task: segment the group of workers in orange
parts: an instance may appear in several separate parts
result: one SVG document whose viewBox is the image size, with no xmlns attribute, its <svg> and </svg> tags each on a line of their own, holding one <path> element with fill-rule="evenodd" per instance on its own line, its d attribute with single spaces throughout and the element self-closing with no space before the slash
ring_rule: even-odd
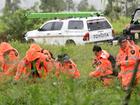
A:
<svg viewBox="0 0 140 105">
<path fill-rule="evenodd" d="M 5 75 L 8 76 L 14 76 L 14 80 L 16 81 L 20 79 L 20 78 L 24 79 L 33 78 L 33 79 L 40 78 L 44 79 L 48 76 L 50 72 L 53 72 L 55 76 L 59 78 L 61 73 L 62 74 L 66 75 L 66 77 L 71 78 L 78 78 L 80 77 L 80 73 L 78 69 L 77 70 L 77 65 L 73 62 L 67 54 L 65 54 L 59 55 L 57 59 L 55 60 L 53 57 L 52 53 L 49 51 L 41 48 L 39 45 L 35 44 L 31 44 L 30 47 L 26 53 L 25 57 L 19 61 L 19 55 L 18 51 L 14 48 L 8 43 L 4 42 L 3 41 L 0 45 L 0 58 L 1 76 Z M 55 69 L 55 73 L 54 71 Z"/>
<path fill-rule="evenodd" d="M 15 81 L 17 81 L 22 78 L 23 79 L 33 78 L 34 79 L 39 78 L 46 79 L 46 78 L 50 73 L 51 71 L 58 79 L 62 73 L 63 74 L 67 76 L 65 77 L 72 78 L 78 78 L 80 77 L 80 73 L 77 67 L 77 66 L 67 54 L 64 54 L 58 55 L 57 59 L 54 59 L 53 54 L 49 51 L 40 47 L 38 44 L 31 44 L 30 47 L 26 53 L 25 57 L 23 57 L 20 61 L 19 58 L 19 52 L 8 43 L 3 41 L 0 45 L 0 67 L 1 69 L 0 76 L 6 75 L 7 76 L 13 76 Z M 111 84 L 113 80 L 113 76 L 117 76 L 121 83 L 123 88 L 127 88 L 129 85 L 132 77 L 136 62 L 139 60 L 140 56 L 140 49 L 129 36 L 124 36 L 120 38 L 119 38 L 118 42 L 120 46 L 120 48 L 117 56 L 116 59 L 109 53 L 101 48 L 100 46 L 94 44 L 93 51 L 95 55 L 92 64 L 95 68 L 96 69 L 89 73 L 89 77 L 100 78 L 100 79 L 106 87 L 107 86 Z M 136 83 L 138 83 L 140 79 L 140 66 L 138 66 L 138 71 L 136 75 Z M 120 72 L 116 72 L 116 66 L 120 68 Z"/>
<path fill-rule="evenodd" d="M 103 82 L 104 85 L 110 85 L 112 83 L 113 77 L 113 76 L 117 76 L 120 81 L 124 89 L 127 89 L 131 81 L 134 69 L 137 62 L 139 62 L 140 56 L 140 47 L 134 43 L 134 42 L 130 36 L 123 36 L 119 38 L 118 42 L 120 46 L 120 48 L 117 56 L 116 57 L 115 62 L 112 56 L 107 51 L 103 50 L 102 50 L 100 46 L 96 46 L 96 44 L 93 48 L 93 52 L 94 52 L 96 57 L 93 61 L 93 65 L 96 65 L 96 70 L 90 73 L 89 76 L 92 77 L 100 78 Z M 138 71 L 136 75 L 136 79 L 135 83 L 137 84 L 139 82 L 140 78 L 140 64 L 138 67 Z M 120 71 L 118 71 L 118 75 L 117 74 L 117 72 L 115 72 L 116 67 L 119 67 L 120 69 Z M 115 65 L 117 66 L 114 66 Z"/>
</svg>

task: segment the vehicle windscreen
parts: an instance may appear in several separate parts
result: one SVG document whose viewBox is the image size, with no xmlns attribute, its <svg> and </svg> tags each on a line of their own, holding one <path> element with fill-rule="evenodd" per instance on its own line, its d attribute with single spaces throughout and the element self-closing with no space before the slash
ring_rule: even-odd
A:
<svg viewBox="0 0 140 105">
<path fill-rule="evenodd" d="M 110 29 L 111 27 L 109 23 L 104 19 L 96 19 L 94 20 L 88 20 L 87 22 L 88 30 L 90 31 L 99 30 L 106 29 Z"/>
<path fill-rule="evenodd" d="M 136 22 L 134 21 L 140 20 L 140 10 L 137 10 L 134 16 L 134 17 L 133 21 Z"/>
</svg>

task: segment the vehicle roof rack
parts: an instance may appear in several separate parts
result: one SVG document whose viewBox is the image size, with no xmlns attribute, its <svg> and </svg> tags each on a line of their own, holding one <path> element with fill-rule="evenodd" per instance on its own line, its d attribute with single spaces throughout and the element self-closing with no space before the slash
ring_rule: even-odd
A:
<svg viewBox="0 0 140 105">
<path fill-rule="evenodd" d="M 75 18 L 79 17 L 80 18 L 87 17 L 96 16 L 100 17 L 98 16 L 103 16 L 103 13 L 99 12 L 63 12 L 49 13 L 41 13 L 27 12 L 25 15 L 26 17 L 31 19 L 36 18 L 44 18 L 51 19 L 55 19 L 59 18 L 57 19 L 64 18 L 71 18 L 69 17 L 73 18 L 71 17 Z"/>
</svg>

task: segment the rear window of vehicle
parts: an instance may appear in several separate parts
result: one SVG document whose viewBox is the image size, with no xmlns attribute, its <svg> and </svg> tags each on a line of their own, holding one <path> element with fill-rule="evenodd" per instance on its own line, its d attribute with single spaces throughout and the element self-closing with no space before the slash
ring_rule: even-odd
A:
<svg viewBox="0 0 140 105">
<path fill-rule="evenodd" d="M 88 19 L 87 24 L 89 31 L 97 30 L 106 29 L 107 29 L 111 28 L 110 24 L 105 20 L 103 19 L 98 19 L 94 20 L 89 20 Z"/>
<path fill-rule="evenodd" d="M 68 25 L 68 29 L 83 29 L 83 25 L 84 27 L 83 22 L 84 21 L 76 21 L 73 20 L 69 21 Z"/>
</svg>

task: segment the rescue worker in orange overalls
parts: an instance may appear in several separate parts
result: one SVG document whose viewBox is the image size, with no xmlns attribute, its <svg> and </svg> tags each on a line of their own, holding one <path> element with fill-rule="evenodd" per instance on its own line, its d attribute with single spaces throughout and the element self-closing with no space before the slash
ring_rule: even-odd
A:
<svg viewBox="0 0 140 105">
<path fill-rule="evenodd" d="M 57 67 L 57 61 L 56 63 L 54 56 L 53 58 L 53 54 L 49 51 L 45 49 L 41 49 L 43 50 L 41 51 L 44 55 L 46 60 L 46 63 L 48 71 L 51 71 L 51 74 L 54 74 L 49 76 L 55 76 L 55 74 Z"/>
<path fill-rule="evenodd" d="M 94 58 L 93 63 L 94 65 L 94 60 L 95 60 L 95 61 L 100 59 L 101 58 L 108 59 L 111 63 L 113 70 L 113 74 L 111 75 L 117 76 L 118 74 L 118 73 L 115 68 L 116 62 L 115 58 L 108 52 L 107 51 L 102 49 L 100 46 L 96 45 L 94 45 L 93 50 L 93 52 L 97 53 L 94 55 L 96 55 L 95 59 Z"/>
<path fill-rule="evenodd" d="M 57 65 L 56 70 L 57 68 L 56 73 L 56 75 L 58 78 L 61 73 L 65 75 L 69 78 L 79 78 L 80 77 L 80 73 L 77 67 L 77 66 L 70 58 L 67 54 L 61 54 L 63 55 L 58 55 L 57 62 L 58 62 Z"/>
<path fill-rule="evenodd" d="M 117 65 L 118 66 L 120 66 L 120 71 L 118 77 L 121 82 L 123 88 L 126 89 L 127 89 L 131 80 L 133 73 L 133 71 L 135 67 L 136 62 L 139 58 L 139 50 L 134 46 L 129 44 L 129 43 L 126 37 L 122 36 L 124 37 L 122 37 L 119 39 L 120 49 L 116 59 Z M 140 72 L 138 67 L 138 71 L 136 77 L 136 84 L 139 81 L 140 77 Z"/>
<path fill-rule="evenodd" d="M 127 35 L 126 36 L 126 37 L 128 41 L 129 46 L 132 46 L 137 47 L 135 48 L 139 50 L 140 53 L 140 47 L 136 44 L 135 43 L 132 37 L 133 36 Z"/>
<path fill-rule="evenodd" d="M 95 56 L 96 56 L 94 60 L 93 61 L 93 65 L 97 66 L 96 67 L 95 71 L 91 72 L 89 75 L 90 77 L 94 77 L 99 78 L 102 80 L 104 85 L 107 86 L 111 84 L 112 82 L 112 76 L 111 76 L 113 73 L 113 67 L 109 59 L 108 60 L 109 55 L 110 54 L 102 50 L 100 46 L 96 46 L 96 44 L 93 48 L 93 52 L 95 52 Z"/>
<path fill-rule="evenodd" d="M 21 60 L 22 61 L 18 64 L 17 71 L 16 75 L 14 79 L 16 80 L 20 80 L 18 79 L 20 78 L 23 73 L 25 77 L 26 78 L 30 77 L 37 78 L 43 78 L 45 79 L 49 71 L 48 66 L 48 59 L 46 55 L 45 56 L 43 52 L 42 54 L 42 49 L 39 45 L 35 44 L 32 44 L 29 49 L 26 53 L 26 56 Z"/>
<path fill-rule="evenodd" d="M 18 63 L 19 56 L 18 51 L 14 48 L 8 43 L 6 42 L 2 42 L 0 45 L 0 65 L 2 72 L 0 73 L 7 75 L 7 76 L 11 76 L 15 75 L 16 71 L 16 67 Z"/>
</svg>

